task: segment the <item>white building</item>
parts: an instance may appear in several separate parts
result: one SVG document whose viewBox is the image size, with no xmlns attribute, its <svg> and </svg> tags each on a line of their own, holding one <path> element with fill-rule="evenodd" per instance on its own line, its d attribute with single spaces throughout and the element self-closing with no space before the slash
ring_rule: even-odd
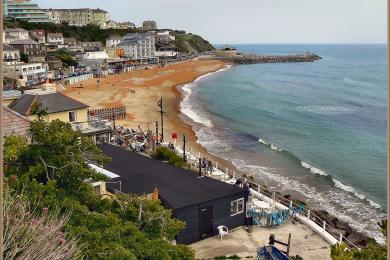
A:
<svg viewBox="0 0 390 260">
<path fill-rule="evenodd" d="M 4 43 L 11 43 L 17 40 L 26 40 L 30 39 L 29 36 L 29 32 L 26 30 L 19 28 L 12 28 L 8 29 L 5 29 L 4 33 Z"/>
<path fill-rule="evenodd" d="M 124 56 L 130 58 L 137 60 L 147 59 L 154 58 L 156 49 L 155 48 L 155 39 L 153 33 L 149 32 L 145 33 L 132 33 L 126 34 L 123 38 L 121 43 L 116 46 L 123 48 L 124 52 Z"/>
<path fill-rule="evenodd" d="M 3 47 L 3 61 L 19 61 L 20 59 L 20 51 L 17 49 L 9 45 L 4 44 Z"/>
<path fill-rule="evenodd" d="M 48 33 L 47 36 L 47 43 L 51 45 L 64 45 L 64 38 L 62 33 Z"/>
<path fill-rule="evenodd" d="M 122 37 L 117 35 L 111 35 L 110 37 L 106 39 L 106 47 L 109 48 L 116 47 L 118 44 L 122 42 Z"/>
<path fill-rule="evenodd" d="M 107 27 L 107 23 L 109 20 L 109 13 L 105 11 L 98 8 L 96 9 L 84 8 L 79 9 L 49 9 L 45 10 L 50 20 L 55 23 L 58 24 L 65 22 L 72 26 L 85 26 L 91 24 L 96 25 L 103 29 Z"/>
<path fill-rule="evenodd" d="M 83 55 L 83 59 L 86 60 L 100 60 L 109 59 L 109 57 L 106 51 L 98 51 L 96 52 L 87 52 Z"/>
<path fill-rule="evenodd" d="M 173 41 L 175 40 L 175 36 L 170 35 L 170 31 L 165 31 L 161 32 L 157 32 L 156 34 L 157 42 L 162 43 L 170 43 L 168 42 Z"/>
<path fill-rule="evenodd" d="M 20 79 L 27 80 L 25 81 L 32 80 L 46 78 L 47 76 L 47 67 L 43 65 L 45 64 L 39 63 L 30 63 L 12 62 L 8 62 L 4 64 L 6 73 L 5 74 L 7 78 L 16 79 L 14 80 Z"/>
</svg>

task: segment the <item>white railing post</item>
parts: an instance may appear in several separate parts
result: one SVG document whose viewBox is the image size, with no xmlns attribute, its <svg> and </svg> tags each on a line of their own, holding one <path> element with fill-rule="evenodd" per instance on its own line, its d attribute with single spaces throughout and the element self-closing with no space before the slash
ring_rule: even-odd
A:
<svg viewBox="0 0 390 260">
<path fill-rule="evenodd" d="M 226 173 L 228 176 L 229 171 L 227 167 L 226 168 Z"/>
<path fill-rule="evenodd" d="M 218 169 L 218 162 L 215 162 L 216 167 L 215 165 L 217 171 Z"/>
<path fill-rule="evenodd" d="M 323 232 L 326 232 L 326 221 L 323 221 Z"/>
<path fill-rule="evenodd" d="M 310 215 L 311 211 L 309 209 L 307 212 L 307 220 L 310 220 Z"/>
<path fill-rule="evenodd" d="M 290 208 L 292 208 L 293 202 L 294 201 L 290 200 L 289 205 Z"/>
<path fill-rule="evenodd" d="M 232 177 L 234 180 L 235 176 L 235 172 L 232 173 Z"/>
<path fill-rule="evenodd" d="M 341 232 L 339 235 L 339 243 L 341 244 L 343 240 L 343 236 Z"/>
<path fill-rule="evenodd" d="M 276 193 L 274 192 L 272 192 L 272 200 L 275 201 Z"/>
</svg>

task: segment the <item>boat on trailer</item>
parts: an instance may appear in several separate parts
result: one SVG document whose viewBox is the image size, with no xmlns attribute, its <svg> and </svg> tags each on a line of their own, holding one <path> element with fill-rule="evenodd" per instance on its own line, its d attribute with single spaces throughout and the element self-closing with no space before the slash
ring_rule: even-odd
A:
<svg viewBox="0 0 390 260">
<path fill-rule="evenodd" d="M 290 257 L 289 257 L 280 250 L 275 247 L 276 246 L 271 245 L 267 245 L 267 246 L 260 247 L 257 251 L 257 259 L 260 260 L 290 260 Z"/>
</svg>

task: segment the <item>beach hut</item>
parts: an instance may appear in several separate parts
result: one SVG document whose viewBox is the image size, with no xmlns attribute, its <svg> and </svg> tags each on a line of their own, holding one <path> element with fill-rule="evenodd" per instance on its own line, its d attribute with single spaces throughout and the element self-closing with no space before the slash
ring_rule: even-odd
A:
<svg viewBox="0 0 390 260">
<path fill-rule="evenodd" d="M 236 227 L 244 225 L 245 221 L 245 215 L 244 194 L 242 189 L 235 185 L 231 185 L 208 177 L 200 177 L 194 172 L 180 168 L 175 167 L 163 162 L 111 145 L 104 145 L 100 147 L 106 155 L 113 159 L 109 162 L 104 164 L 104 168 L 120 176 L 119 178 L 122 184 L 122 192 L 129 194 L 151 194 L 157 187 L 158 193 L 158 197 L 165 207 L 172 209 L 174 217 L 186 222 L 186 227 L 177 235 L 176 240 L 178 243 L 187 244 L 193 243 L 205 238 L 218 234 L 218 226 L 226 226 L 229 230 Z M 108 189 L 115 193 L 115 186 L 111 186 L 107 184 Z"/>
</svg>

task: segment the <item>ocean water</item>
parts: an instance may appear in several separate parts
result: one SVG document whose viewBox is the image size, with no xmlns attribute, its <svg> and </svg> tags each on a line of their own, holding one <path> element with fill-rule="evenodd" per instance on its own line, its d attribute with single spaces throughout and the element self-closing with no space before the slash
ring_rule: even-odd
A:
<svg viewBox="0 0 390 260">
<path fill-rule="evenodd" d="M 253 175 L 256 180 L 284 193 L 290 193 L 306 200 L 311 207 L 325 210 L 348 222 L 352 227 L 382 242 L 385 240 L 375 222 L 386 217 L 386 203 L 387 89 L 387 51 L 385 45 L 237 45 L 236 48 L 242 53 L 275 54 L 303 53 L 309 50 L 324 58 L 314 63 L 294 63 L 239 65 L 228 67 L 218 72 L 207 75 L 184 87 L 185 97 L 181 105 L 184 119 L 192 125 L 198 137 L 198 142 L 208 149 L 211 153 L 231 161 L 240 169 Z"/>
</svg>

